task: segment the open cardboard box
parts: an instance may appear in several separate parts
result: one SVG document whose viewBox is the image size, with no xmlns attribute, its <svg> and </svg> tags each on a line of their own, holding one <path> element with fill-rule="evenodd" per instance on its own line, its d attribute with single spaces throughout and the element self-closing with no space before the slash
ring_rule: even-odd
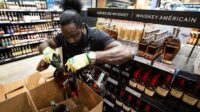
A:
<svg viewBox="0 0 200 112">
<path fill-rule="evenodd" d="M 2 85 L 0 85 L 0 102 L 2 102 L 6 100 L 4 91 Z"/>
<path fill-rule="evenodd" d="M 36 112 L 36 108 L 34 106 L 33 102 L 31 102 L 30 98 L 26 92 L 22 92 L 24 93 L 21 93 L 5 101 L 0 103 L 0 112 Z"/>
<path fill-rule="evenodd" d="M 47 70 L 40 72 L 40 73 L 45 80 L 46 82 L 50 81 L 54 79 L 53 74 L 55 70 L 53 69 L 54 70 L 50 69 L 50 71 L 48 68 Z"/>
<path fill-rule="evenodd" d="M 31 90 L 30 89 L 30 94 L 34 103 L 35 103 L 36 109 L 40 111 L 45 112 L 45 108 L 46 109 L 48 110 L 51 105 L 50 106 L 50 101 L 54 101 L 58 103 L 61 102 L 65 102 L 69 101 L 69 100 L 65 101 L 65 95 L 63 90 L 59 88 L 55 81 L 53 80 Z M 70 102 L 74 102 L 69 105 L 74 105 L 76 106 L 72 106 L 71 111 L 83 112 L 102 112 L 103 105 L 103 101 L 101 97 L 99 96 L 91 89 L 84 83 L 80 81 L 78 81 L 79 83 L 79 97 L 75 98 L 71 98 L 70 100 Z"/>
<path fill-rule="evenodd" d="M 0 84 L 1 90 L 5 95 L 7 100 L 8 99 L 9 99 L 22 93 L 26 91 L 26 89 L 24 85 L 24 81 L 22 80 L 18 80 L 20 81 L 17 81 L 9 83 L 4 84 Z"/>
<path fill-rule="evenodd" d="M 45 84 L 45 80 L 39 72 L 36 72 L 34 73 L 27 78 L 25 80 L 25 84 L 28 90 L 31 90 L 43 84 L 44 82 Z"/>
</svg>

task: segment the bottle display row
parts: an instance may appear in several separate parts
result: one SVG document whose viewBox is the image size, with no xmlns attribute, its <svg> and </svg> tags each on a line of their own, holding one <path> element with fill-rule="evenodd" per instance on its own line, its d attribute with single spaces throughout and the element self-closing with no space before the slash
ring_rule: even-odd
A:
<svg viewBox="0 0 200 112">
<path fill-rule="evenodd" d="M 4 51 L 0 51 L 0 55 L 1 59 L 0 60 L 2 60 L 15 57 L 18 56 L 27 54 L 31 53 L 38 52 L 38 45 L 25 45 L 27 46 L 22 46 L 14 48 L 9 49 Z"/>
<path fill-rule="evenodd" d="M 12 12 L 0 11 L 0 21 L 12 21 L 10 22 L 17 21 L 25 21 L 25 17 L 26 18 L 33 20 L 49 19 L 51 19 L 51 13 L 49 12 L 44 12 L 46 13 L 42 12 L 32 12 L 28 13 L 16 12 Z"/>
<path fill-rule="evenodd" d="M 47 9 L 47 6 L 46 1 L 42 0 L 43 1 L 36 0 L 38 1 L 27 1 L 21 0 L 17 0 L 15 1 L 4 1 L 0 2 L 0 9 Z"/>
<path fill-rule="evenodd" d="M 110 93 L 109 94 L 107 99 L 108 99 L 112 102 L 114 102 L 122 107 L 125 105 L 121 103 L 125 101 L 127 104 L 125 97 L 127 97 L 126 92 L 128 87 L 144 96 L 145 96 L 155 101 L 159 104 L 163 105 L 168 108 L 175 110 L 178 112 L 192 112 L 190 111 L 197 112 L 200 108 L 200 82 L 192 81 L 194 80 L 184 78 L 180 76 L 175 76 L 175 75 L 149 66 L 135 61 L 130 61 L 128 62 L 123 64 L 119 66 L 106 64 L 106 66 L 102 67 L 109 75 L 108 82 L 107 86 L 112 86 L 106 88 L 113 88 L 109 92 L 113 92 L 112 96 Z M 119 92 L 122 91 L 121 93 Z M 115 94 L 118 93 L 117 95 Z"/>
<path fill-rule="evenodd" d="M 0 47 L 5 47 L 7 46 L 20 44 L 29 42 L 33 42 L 39 40 L 44 40 L 52 38 L 56 36 L 56 32 L 52 32 L 48 33 L 43 33 L 35 34 L 25 35 L 17 36 L 13 36 L 6 38 L 1 38 L 0 41 Z"/>
<path fill-rule="evenodd" d="M 118 87 L 112 84 L 113 83 L 108 83 L 106 86 L 106 90 L 107 90 L 106 92 L 105 99 L 109 101 L 113 102 L 114 106 L 114 107 L 113 111 L 116 112 L 136 112 L 134 111 L 139 112 L 162 112 L 160 111 L 159 110 L 155 108 L 151 105 L 145 102 L 128 92 L 123 88 Z M 105 112 L 111 111 L 112 112 L 111 108 L 109 111 L 107 108 L 105 108 L 104 112 L 105 110 Z"/>
<path fill-rule="evenodd" d="M 0 35 L 7 34 L 19 33 L 33 31 L 40 31 L 45 30 L 58 28 L 59 26 L 58 27 L 58 22 L 50 22 L 46 23 L 35 24 L 27 25 L 15 25 L 3 27 L 0 27 Z"/>
<path fill-rule="evenodd" d="M 144 24 L 143 23 L 135 22 L 126 21 L 118 20 L 102 19 L 103 18 L 99 19 L 98 18 L 97 26 L 95 26 L 99 29 L 103 30 L 109 34 L 110 34 L 110 36 L 116 39 L 128 40 L 137 42 L 137 43 L 141 40 L 143 28 L 144 28 Z"/>
</svg>

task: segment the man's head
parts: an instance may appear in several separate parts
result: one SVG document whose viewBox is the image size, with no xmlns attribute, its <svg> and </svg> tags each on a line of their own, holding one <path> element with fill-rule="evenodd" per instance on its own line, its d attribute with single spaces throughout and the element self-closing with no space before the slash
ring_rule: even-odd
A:
<svg viewBox="0 0 200 112">
<path fill-rule="evenodd" d="M 68 42 L 74 45 L 77 45 L 82 38 L 84 30 L 84 28 L 83 21 L 80 15 L 80 13 L 79 15 L 76 11 L 72 10 L 67 10 L 63 12 L 60 17 L 60 21 L 61 29 L 62 33 L 67 41 Z"/>
</svg>

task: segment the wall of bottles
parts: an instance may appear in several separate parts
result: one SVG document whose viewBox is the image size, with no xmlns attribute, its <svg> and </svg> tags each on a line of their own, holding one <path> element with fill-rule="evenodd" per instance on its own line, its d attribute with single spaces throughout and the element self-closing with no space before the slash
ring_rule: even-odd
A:
<svg viewBox="0 0 200 112">
<path fill-rule="evenodd" d="M 58 22 L 61 11 L 51 11 L 47 10 L 46 0 L 23 1 L 25 0 L 10 0 L 6 1 L 2 0 L 4 1 L 0 1 L 0 25 L 1 23 L 0 30 L 0 53 L 1 57 L 0 60 L 0 64 L 4 64 L 4 63 L 12 61 L 12 58 L 14 61 L 16 57 L 22 57 L 21 59 L 25 58 L 26 57 L 30 57 L 29 55 L 35 54 L 39 54 L 38 50 L 38 46 L 39 44 L 47 39 L 54 38 L 57 34 L 59 30 L 59 24 Z"/>
<path fill-rule="evenodd" d="M 101 68 L 109 74 L 109 76 L 107 80 L 107 84 L 105 85 L 106 91 L 105 98 L 104 100 L 107 106 L 105 108 L 105 111 L 109 111 L 106 109 L 110 109 L 113 111 L 124 111 L 129 112 L 133 110 L 137 112 L 169 112 L 167 111 L 174 112 L 198 112 L 200 109 L 199 105 L 200 103 L 200 94 L 199 96 L 200 88 L 200 82 L 193 81 L 179 76 L 175 76 L 175 75 L 149 66 L 135 61 L 130 61 L 121 65 L 111 65 L 107 64 Z"/>
</svg>

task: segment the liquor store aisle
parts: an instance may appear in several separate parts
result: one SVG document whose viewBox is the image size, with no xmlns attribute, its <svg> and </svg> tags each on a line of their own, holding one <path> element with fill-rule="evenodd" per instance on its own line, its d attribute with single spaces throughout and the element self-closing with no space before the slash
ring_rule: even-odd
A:
<svg viewBox="0 0 200 112">
<path fill-rule="evenodd" d="M 1 71 L 0 78 L 0 83 L 7 83 L 12 82 L 17 80 L 21 80 L 24 79 L 33 73 L 37 71 L 36 70 L 37 65 L 41 59 L 42 57 L 42 55 L 38 55 L 40 56 L 37 56 L 25 59 L 2 65 L 0 65 L 0 73 Z M 48 69 L 53 70 L 54 70 L 54 68 L 50 66 Z"/>
</svg>

